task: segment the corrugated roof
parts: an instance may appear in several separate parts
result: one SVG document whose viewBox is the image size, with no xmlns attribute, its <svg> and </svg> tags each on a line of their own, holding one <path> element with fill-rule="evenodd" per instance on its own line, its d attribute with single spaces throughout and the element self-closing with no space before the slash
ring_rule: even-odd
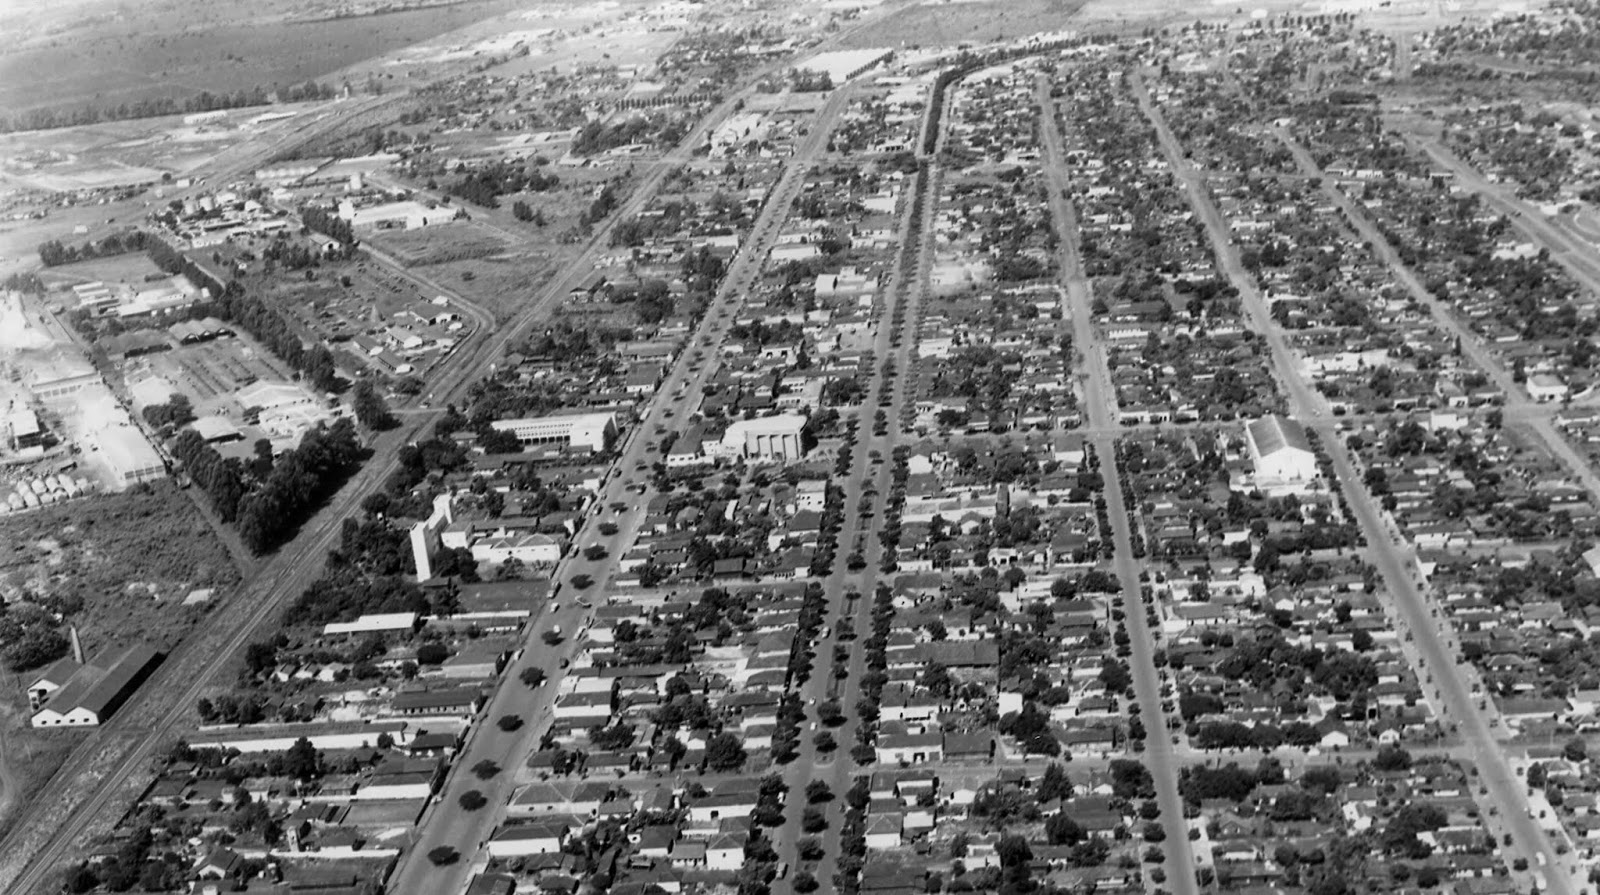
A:
<svg viewBox="0 0 1600 895">
<path fill-rule="evenodd" d="M 1267 456 L 1285 448 L 1293 448 L 1311 453 L 1312 448 L 1302 425 L 1294 420 L 1275 415 L 1271 415 L 1247 424 L 1249 434 L 1260 456 Z"/>
</svg>

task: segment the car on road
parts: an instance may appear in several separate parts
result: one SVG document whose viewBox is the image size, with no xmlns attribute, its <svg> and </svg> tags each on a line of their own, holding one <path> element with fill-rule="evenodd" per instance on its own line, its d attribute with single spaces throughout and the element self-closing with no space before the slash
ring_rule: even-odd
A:
<svg viewBox="0 0 1600 895">
<path fill-rule="evenodd" d="M 587 609 L 592 608 L 593 604 L 588 600 L 583 598 L 579 598 L 574 602 L 581 607 Z"/>
</svg>

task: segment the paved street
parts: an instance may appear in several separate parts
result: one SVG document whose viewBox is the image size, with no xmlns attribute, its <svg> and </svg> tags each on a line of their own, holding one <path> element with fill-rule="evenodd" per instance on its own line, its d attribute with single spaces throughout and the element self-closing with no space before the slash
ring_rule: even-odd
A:
<svg viewBox="0 0 1600 895">
<path fill-rule="evenodd" d="M 1168 161 L 1189 191 L 1192 206 L 1208 230 L 1219 264 L 1239 292 L 1255 329 L 1263 334 L 1271 348 L 1274 370 L 1290 400 L 1291 415 L 1319 434 L 1323 446 L 1332 459 L 1335 475 L 1367 542 L 1367 558 L 1384 577 L 1390 617 L 1413 635 L 1414 648 L 1421 657 L 1415 669 L 1420 679 L 1431 674 L 1437 685 L 1423 691 L 1437 719 L 1456 723 L 1464 741 L 1482 757 L 1478 765 L 1484 798 L 1510 826 L 1515 852 L 1528 858 L 1531 865 L 1546 864 L 1550 890 L 1558 895 L 1571 895 L 1578 887 L 1570 874 L 1571 859 L 1564 864 L 1544 830 L 1530 818 L 1525 788 L 1513 775 L 1510 764 L 1464 681 L 1466 675 L 1445 647 L 1441 634 L 1430 618 L 1431 605 L 1420 591 L 1413 568 L 1388 531 L 1376 502 L 1363 484 L 1344 443 L 1327 416 L 1324 402 L 1298 374 L 1298 366 L 1281 330 L 1272 321 L 1261 292 L 1241 264 L 1227 226 L 1206 191 L 1200 174 L 1186 161 L 1181 147 L 1149 98 L 1140 78 L 1134 77 L 1135 92 L 1142 109 L 1155 126 Z"/>
<path fill-rule="evenodd" d="M 623 546 L 631 543 L 644 516 L 647 501 L 629 490 L 647 478 L 640 472 L 661 458 L 655 448 L 666 412 L 685 406 L 678 396 L 699 392 L 717 367 L 713 357 L 696 361 L 694 351 L 682 352 L 623 444 L 607 478 L 607 483 L 574 543 L 582 548 L 597 542 L 611 547 L 611 555 L 594 563 L 577 556 L 564 560 L 553 575 L 560 584 L 553 598 L 562 608 L 525 629 L 521 656 L 508 669 L 466 747 L 456 758 L 442 798 L 450 806 L 436 817 L 425 818 L 415 842 L 392 877 L 391 890 L 398 892 L 457 892 L 464 887 L 471 873 L 488 863 L 480 848 L 498 826 L 518 781 L 515 775 L 550 724 L 549 710 L 560 687 L 560 659 L 571 659 L 580 644 L 578 630 L 587 612 L 577 605 L 578 598 L 605 599 Z M 847 86 L 836 91 L 816 117 L 810 133 L 772 189 L 743 249 L 736 255 L 691 344 L 716 344 L 729 324 L 733 312 L 753 285 L 812 161 L 826 144 L 826 135 L 851 93 Z M 452 804 L 461 793 L 476 788 L 490 797 L 491 805 L 477 812 L 462 812 Z M 530 694 L 517 680 L 523 667 L 543 667 L 552 679 Z M 452 846 L 464 855 L 461 861 L 438 868 L 427 859 L 427 853 L 438 846 Z M 470 770 L 485 759 L 505 768 L 501 775 L 488 782 L 478 780 Z M 518 714 L 528 723 L 508 735 L 493 725 L 504 714 Z M 567 638 L 553 650 L 542 643 L 542 632 L 558 622 Z M 595 583 L 580 591 L 569 583 L 578 574 L 587 574 Z M 601 521 L 618 525 L 618 534 L 607 538 L 598 531 Z M 613 502 L 627 507 L 619 514 L 610 509 Z"/>
<path fill-rule="evenodd" d="M 1089 425 L 1100 432 L 1091 441 L 1105 480 L 1104 494 L 1116 552 L 1115 570 L 1122 588 L 1122 606 L 1133 652 L 1129 660 L 1141 720 L 1147 734 L 1144 754 L 1136 756 L 1148 766 L 1155 781 L 1166 837 L 1161 847 L 1166 857 L 1167 879 L 1164 885 L 1180 895 L 1197 893 L 1193 856 L 1178 786 L 1179 770 L 1161 701 L 1162 674 L 1152 659 L 1157 645 L 1149 625 L 1141 592 L 1141 564 L 1133 555 L 1130 522 L 1115 462 L 1117 403 L 1107 364 L 1107 353 L 1092 320 L 1092 293 L 1079 256 L 1074 213 L 1065 198 L 1065 154 L 1046 80 L 1042 75 L 1036 89 L 1037 100 L 1046 113 L 1041 123 L 1052 213 L 1060 232 L 1068 235 L 1061 240 L 1062 277 L 1067 291 L 1067 313 L 1074 323 L 1074 345 L 1083 358 L 1085 413 Z"/>
</svg>

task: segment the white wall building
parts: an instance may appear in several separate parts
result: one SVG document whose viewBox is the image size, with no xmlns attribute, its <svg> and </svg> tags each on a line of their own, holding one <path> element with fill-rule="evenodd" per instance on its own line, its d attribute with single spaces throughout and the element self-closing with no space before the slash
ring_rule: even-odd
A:
<svg viewBox="0 0 1600 895">
<path fill-rule="evenodd" d="M 494 430 L 510 432 L 525 444 L 559 444 L 577 447 L 588 447 L 597 452 L 606 450 L 617 433 L 614 413 L 594 413 L 556 415 L 541 417 L 500 420 L 492 423 Z"/>
</svg>

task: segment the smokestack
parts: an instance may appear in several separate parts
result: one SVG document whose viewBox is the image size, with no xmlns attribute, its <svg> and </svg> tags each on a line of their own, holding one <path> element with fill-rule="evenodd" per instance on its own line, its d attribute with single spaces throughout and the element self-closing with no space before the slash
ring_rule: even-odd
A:
<svg viewBox="0 0 1600 895">
<path fill-rule="evenodd" d="M 75 625 L 69 628 L 72 652 L 75 661 L 80 665 L 86 664 L 86 661 L 78 631 Z"/>
</svg>

